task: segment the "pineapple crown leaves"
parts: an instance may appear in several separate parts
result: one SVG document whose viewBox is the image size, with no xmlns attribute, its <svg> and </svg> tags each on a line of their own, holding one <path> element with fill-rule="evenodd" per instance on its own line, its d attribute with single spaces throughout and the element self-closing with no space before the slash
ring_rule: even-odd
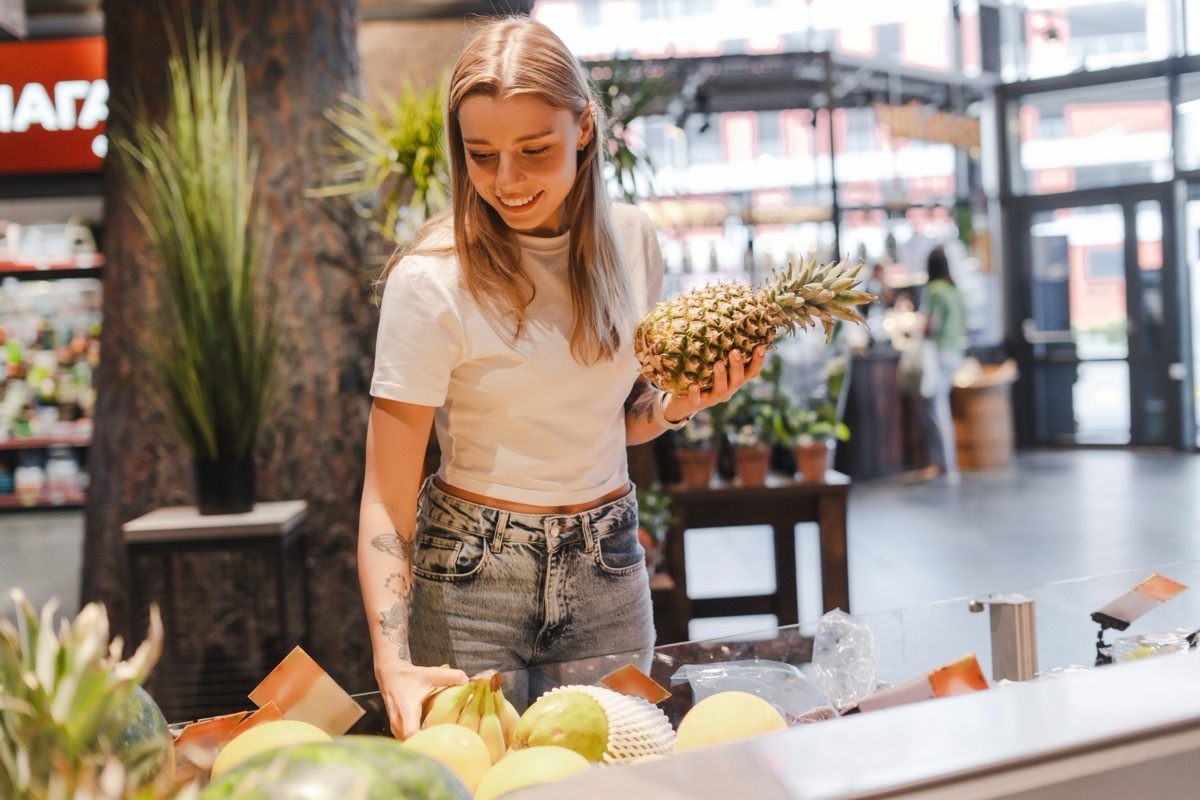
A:
<svg viewBox="0 0 1200 800">
<path fill-rule="evenodd" d="M 149 672 L 160 656 L 163 633 L 158 609 L 151 609 L 148 637 L 128 660 L 121 660 L 122 639 L 111 638 L 106 612 L 98 603 L 85 606 L 71 623 L 63 619 L 55 629 L 56 601 L 49 601 L 38 614 L 20 589 L 10 592 L 16 606 L 16 623 L 0 618 L 0 776 L 0 796 L 13 800 L 56 799 L 101 800 L 131 797 L 135 787 L 145 782 L 135 766 L 117 758 L 113 750 L 122 719 L 112 711 L 121 707 Z"/>
<path fill-rule="evenodd" d="M 831 333 L 836 319 L 865 324 L 864 318 L 854 310 L 854 306 L 870 303 L 877 299 L 874 295 L 856 289 L 863 262 L 850 267 L 845 260 L 820 264 L 811 259 L 787 264 L 765 281 L 762 290 L 767 301 L 773 308 L 777 308 L 781 317 L 780 325 L 793 335 L 798 327 L 815 327 L 819 321 L 827 338 Z"/>
<path fill-rule="evenodd" d="M 845 261 L 820 264 L 812 260 L 784 265 L 755 290 L 740 282 L 722 282 L 699 287 L 655 306 L 643 319 L 635 331 L 634 348 L 642 373 L 659 389 L 683 395 L 694 382 L 705 388 L 713 385 L 713 366 L 735 348 L 749 354 L 758 345 L 770 346 L 783 331 L 794 335 L 798 328 L 823 327 L 827 339 L 831 337 L 837 320 L 866 323 L 853 307 L 874 300 L 874 295 L 857 290 L 862 263 L 849 268 Z"/>
</svg>

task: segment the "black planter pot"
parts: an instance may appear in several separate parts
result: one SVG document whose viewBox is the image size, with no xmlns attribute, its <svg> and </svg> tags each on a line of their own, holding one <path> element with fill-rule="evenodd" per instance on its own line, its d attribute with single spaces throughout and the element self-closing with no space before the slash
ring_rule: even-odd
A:
<svg viewBox="0 0 1200 800">
<path fill-rule="evenodd" d="M 195 498 L 197 509 L 201 515 L 211 515 L 244 513 L 253 509 L 255 498 L 255 472 L 253 459 L 200 460 L 194 459 Z"/>
</svg>

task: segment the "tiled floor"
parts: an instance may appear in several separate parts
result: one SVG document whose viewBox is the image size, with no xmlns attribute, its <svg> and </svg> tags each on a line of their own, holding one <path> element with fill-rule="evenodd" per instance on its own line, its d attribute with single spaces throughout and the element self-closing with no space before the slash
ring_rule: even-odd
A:
<svg viewBox="0 0 1200 800">
<path fill-rule="evenodd" d="M 961 485 L 910 482 L 902 477 L 859 483 L 851 489 L 849 509 L 849 556 L 852 611 L 868 613 L 957 597 L 1026 588 L 1060 580 L 1200 558 L 1200 455 L 1099 449 L 1023 452 L 1007 467 L 965 475 Z M 37 605 L 57 595 L 65 612 L 77 608 L 83 516 L 78 512 L 35 512 L 0 516 L 0 587 L 21 586 Z M 688 534 L 689 585 L 695 596 L 763 591 L 773 583 L 768 530 L 764 528 L 701 529 Z M 815 525 L 797 526 L 801 620 L 814 620 L 821 615 Z M 693 622 L 692 636 L 706 636 L 763 626 L 772 622 L 770 617 Z"/>
</svg>

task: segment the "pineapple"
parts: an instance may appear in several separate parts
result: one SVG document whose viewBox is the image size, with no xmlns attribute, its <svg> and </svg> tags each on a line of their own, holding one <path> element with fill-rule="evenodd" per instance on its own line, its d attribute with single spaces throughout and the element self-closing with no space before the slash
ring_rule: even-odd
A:
<svg viewBox="0 0 1200 800">
<path fill-rule="evenodd" d="M 774 272 L 757 290 L 738 282 L 721 282 L 700 287 L 658 305 L 638 324 L 633 345 L 644 375 L 661 390 L 678 395 L 685 395 L 693 382 L 705 390 L 713 385 L 713 366 L 736 348 L 748 357 L 758 345 L 769 345 L 784 331 L 793 335 L 799 327 L 814 327 L 819 320 L 828 338 L 836 318 L 858 323 L 866 322 L 852 307 L 874 301 L 876 296 L 856 290 L 861 263 L 849 269 L 845 261 L 821 265 L 812 260 L 795 265 L 789 264 Z"/>
<path fill-rule="evenodd" d="M 160 767 L 150 743 L 120 753 L 118 740 L 127 721 L 121 712 L 157 659 L 161 650 L 162 626 L 156 609 L 152 611 L 149 635 L 128 660 L 121 660 L 121 638 L 110 641 L 108 620 L 102 605 L 87 604 L 70 624 L 65 620 L 54 630 L 56 602 L 46 603 L 39 616 L 19 589 L 11 591 L 17 616 L 16 624 L 0 616 L 0 797 L 10 800 L 178 800 L 195 796 L 195 787 L 180 788 Z"/>
</svg>

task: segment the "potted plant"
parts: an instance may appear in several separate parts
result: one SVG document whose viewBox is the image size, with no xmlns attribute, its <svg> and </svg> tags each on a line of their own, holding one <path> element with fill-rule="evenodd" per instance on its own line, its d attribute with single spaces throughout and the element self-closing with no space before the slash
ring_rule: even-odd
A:
<svg viewBox="0 0 1200 800">
<path fill-rule="evenodd" d="M 671 510 L 670 496 L 659 486 L 638 487 L 636 494 L 638 504 L 639 540 L 646 552 L 646 560 L 648 573 L 654 575 L 662 559 L 662 551 L 667 533 L 674 520 Z"/>
<path fill-rule="evenodd" d="M 667 101 L 678 91 L 678 87 L 669 85 L 660 78 L 648 74 L 645 66 L 620 57 L 590 64 L 590 76 L 598 98 L 603 107 L 606 128 L 604 137 L 609 149 L 605 154 L 610 180 L 618 195 L 628 203 L 635 203 L 641 195 L 653 195 L 652 186 L 645 192 L 639 184 L 639 176 L 648 183 L 652 179 L 653 165 L 644 150 L 636 144 L 637 138 L 630 129 L 632 121 L 649 114 L 661 113 Z"/>
<path fill-rule="evenodd" d="M 270 243 L 259 187 L 258 150 L 250 141 L 244 72 L 235 50 L 222 57 L 215 20 L 207 20 L 168 60 L 168 100 L 164 120 L 153 121 L 144 107 L 135 110 L 128 134 L 113 137 L 114 153 L 130 177 L 130 202 L 162 264 L 163 300 L 152 317 L 157 345 L 152 357 L 172 421 L 194 461 L 197 505 L 201 514 L 238 513 L 252 509 L 255 497 L 253 451 L 268 412 L 280 346 L 276 294 L 264 275 Z"/>
<path fill-rule="evenodd" d="M 694 414 L 690 422 L 676 433 L 676 457 L 679 464 L 682 483 L 692 487 L 706 487 L 710 484 L 716 463 L 717 451 L 714 439 L 714 430 L 709 409 L 703 409 Z"/>
<path fill-rule="evenodd" d="M 798 409 L 788 423 L 794 438 L 794 446 L 798 470 L 804 481 L 823 481 L 828 464 L 831 442 L 848 440 L 850 434 L 849 428 L 835 417 L 836 410 L 832 404 L 823 404 L 815 407 Z"/>
<path fill-rule="evenodd" d="M 744 486 L 760 486 L 765 485 L 770 466 L 771 444 L 768 430 L 763 428 L 760 423 L 750 422 L 737 427 L 733 434 L 733 453 L 736 465 L 737 480 Z"/>
<path fill-rule="evenodd" d="M 326 174 L 327 182 L 307 193 L 313 197 L 349 196 L 358 212 L 388 241 L 408 242 L 425 221 L 449 205 L 449 165 L 443 147 L 443 108 L 446 85 L 438 80 L 422 90 L 407 84 L 397 97 L 383 98 L 377 106 L 355 96 L 345 96 L 341 105 L 328 111 L 326 115 L 334 127 L 331 151 L 335 161 Z"/>
<path fill-rule="evenodd" d="M 821 384 L 809 398 L 808 402 L 792 422 L 795 441 L 795 451 L 798 470 L 804 480 L 818 481 L 823 479 L 830 460 L 830 452 L 835 442 L 848 440 L 850 433 L 849 428 L 839 419 L 838 400 L 841 396 L 846 378 L 846 361 L 844 357 L 836 356 L 827 361 L 821 371 Z"/>
<path fill-rule="evenodd" d="M 791 438 L 783 422 L 795 403 L 781 383 L 782 362 L 778 355 L 773 355 L 756 378 L 741 389 L 728 404 L 728 423 L 732 433 L 733 452 L 739 482 L 745 485 L 764 485 L 771 468 L 771 459 L 774 449 L 781 446 L 791 447 Z"/>
</svg>

